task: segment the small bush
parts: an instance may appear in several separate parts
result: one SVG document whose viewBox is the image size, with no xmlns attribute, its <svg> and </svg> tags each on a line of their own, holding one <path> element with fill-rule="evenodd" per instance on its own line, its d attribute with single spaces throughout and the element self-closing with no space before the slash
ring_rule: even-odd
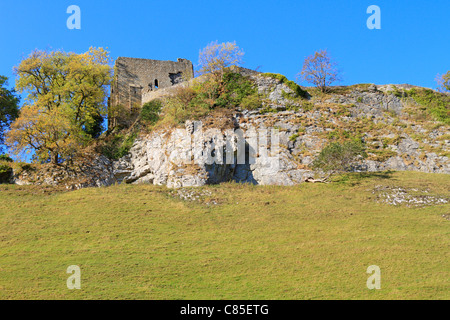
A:
<svg viewBox="0 0 450 320">
<path fill-rule="evenodd" d="M 36 169 L 32 164 L 22 162 L 18 162 L 20 163 L 17 163 L 18 169 L 20 172 L 27 171 L 32 171 Z"/>
<path fill-rule="evenodd" d="M 7 164 L 1 163 L 0 164 L 0 174 L 2 174 L 11 170 L 11 166 Z"/>
<path fill-rule="evenodd" d="M 223 81 L 222 87 L 223 86 L 222 90 L 216 100 L 215 106 L 220 107 L 231 108 L 239 106 L 246 97 L 253 96 L 254 101 L 257 97 L 257 90 L 255 87 L 254 83 L 245 77 L 238 73 L 228 72 L 224 74 L 222 81 Z"/>
<path fill-rule="evenodd" d="M 132 133 L 134 134 L 127 135 L 124 139 L 118 150 L 118 158 L 120 158 L 124 156 L 129 153 L 130 150 L 134 143 L 137 136 L 137 134 L 136 133 Z"/>
<path fill-rule="evenodd" d="M 240 107 L 243 109 L 250 110 L 254 110 L 259 108 L 262 107 L 262 101 L 259 95 L 257 94 L 252 94 L 245 97 L 241 100 Z"/>
<path fill-rule="evenodd" d="M 5 160 L 0 160 L 0 183 L 10 183 L 13 171 L 9 161 Z"/>
<path fill-rule="evenodd" d="M 179 124 L 183 123 L 187 120 L 195 120 L 209 113 L 211 109 L 210 105 L 208 102 L 208 100 L 200 95 L 196 95 L 190 102 L 186 103 L 182 96 L 178 95 L 174 95 L 168 97 L 164 99 L 164 103 L 163 114 L 159 125 L 166 126 L 175 126 Z"/>
<path fill-rule="evenodd" d="M 112 160 L 117 160 L 128 154 L 137 136 L 137 133 L 134 133 L 126 135 L 121 133 L 117 133 L 106 138 L 106 139 L 103 143 L 100 148 L 100 152 L 108 158 Z"/>
<path fill-rule="evenodd" d="M 302 109 L 306 112 L 313 110 L 315 106 L 314 103 L 308 102 L 310 101 L 304 101 L 306 102 L 302 102 Z"/>
<path fill-rule="evenodd" d="M 11 162 L 13 162 L 13 159 L 9 157 L 10 156 L 6 154 L 2 154 L 1 156 L 0 154 L 0 161 Z"/>
<path fill-rule="evenodd" d="M 358 162 L 359 158 L 368 156 L 366 155 L 364 145 L 359 141 L 348 140 L 342 143 L 336 142 L 331 143 L 323 149 L 317 158 L 313 161 L 313 168 L 317 170 L 321 170 L 330 176 L 334 174 L 348 172 L 352 171 L 354 165 Z"/>
<path fill-rule="evenodd" d="M 295 142 L 299 136 L 299 134 L 297 133 L 294 134 L 289 137 L 289 139 L 291 142 Z"/>
<path fill-rule="evenodd" d="M 282 83 L 289 87 L 294 93 L 292 97 L 295 98 L 300 98 L 307 99 L 309 94 L 293 81 L 287 79 L 284 75 L 272 73 L 263 73 L 262 76 L 266 77 L 270 77 L 278 80 Z"/>
<path fill-rule="evenodd" d="M 159 100 L 153 100 L 144 104 L 141 110 L 140 117 L 142 121 L 147 122 L 153 125 L 159 120 L 159 115 L 161 111 L 162 107 L 162 102 Z"/>
</svg>

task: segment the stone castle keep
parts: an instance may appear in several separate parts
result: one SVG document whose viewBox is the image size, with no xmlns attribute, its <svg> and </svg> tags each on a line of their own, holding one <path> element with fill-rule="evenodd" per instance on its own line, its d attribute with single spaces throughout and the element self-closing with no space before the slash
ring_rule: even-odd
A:
<svg viewBox="0 0 450 320">
<path fill-rule="evenodd" d="M 109 102 L 109 106 L 116 106 L 120 105 L 128 109 L 142 105 L 143 101 L 142 96 L 156 90 L 169 87 L 175 85 L 193 77 L 193 65 L 191 61 L 179 58 L 175 61 L 166 61 L 135 58 L 120 57 L 115 61 L 114 76 L 114 80 L 111 86 L 111 92 Z"/>
</svg>

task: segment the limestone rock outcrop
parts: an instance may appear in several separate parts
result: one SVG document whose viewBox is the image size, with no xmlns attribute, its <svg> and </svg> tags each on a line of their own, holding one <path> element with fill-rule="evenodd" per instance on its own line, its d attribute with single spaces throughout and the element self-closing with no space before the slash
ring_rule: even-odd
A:
<svg viewBox="0 0 450 320">
<path fill-rule="evenodd" d="M 178 130 L 154 132 L 137 140 L 127 156 L 114 163 L 114 174 L 118 181 L 129 183 L 150 183 L 172 187 L 198 186 L 229 181 L 269 185 L 292 185 L 297 184 L 314 175 L 309 166 L 315 157 L 328 142 L 328 134 L 332 133 L 330 126 L 324 125 L 324 117 L 330 123 L 344 122 L 353 123 L 366 119 L 382 128 L 377 131 L 367 129 L 363 139 L 367 144 L 386 156 L 379 158 L 370 157 L 362 162 L 356 171 L 408 170 L 439 173 L 450 173 L 450 161 L 447 156 L 424 150 L 418 142 L 410 136 L 416 133 L 426 134 L 428 144 L 447 152 L 450 148 L 450 141 L 444 139 L 446 132 L 445 126 L 432 131 L 426 130 L 420 125 L 397 119 L 398 124 L 393 124 L 394 118 L 404 115 L 404 102 L 382 86 L 379 91 L 374 84 L 364 90 L 354 90 L 345 94 L 334 95 L 325 102 L 316 102 L 318 108 L 311 110 L 306 108 L 297 100 L 293 102 L 285 96 L 293 91 L 279 80 L 258 75 L 253 77 L 260 93 L 267 96 L 266 106 L 274 111 L 262 114 L 260 110 L 237 110 L 232 114 L 233 130 L 202 130 L 202 121 L 187 121 L 184 128 Z M 278 140 L 278 148 L 273 156 L 262 156 L 260 146 L 255 151 L 248 144 L 245 151 L 246 163 L 238 162 L 237 133 L 240 129 L 244 133 L 253 130 L 267 130 L 265 150 L 271 153 L 270 132 L 276 128 Z M 332 107 L 336 105 L 348 111 L 340 116 Z M 297 110 L 288 110 L 293 104 Z M 227 153 L 232 161 L 226 162 Z M 408 131 L 402 129 L 409 127 Z M 249 160 L 252 155 L 253 161 Z"/>
<path fill-rule="evenodd" d="M 257 110 L 242 110 L 238 108 L 227 113 L 229 128 L 209 128 L 206 120 L 188 121 L 181 128 L 157 130 L 138 137 L 127 155 L 116 161 L 109 160 L 102 156 L 83 164 L 78 170 L 72 171 L 55 170 L 37 174 L 22 173 L 15 176 L 16 183 L 56 184 L 67 183 L 68 188 L 110 185 L 116 183 L 148 183 L 176 188 L 213 184 L 229 181 L 267 185 L 295 185 L 315 176 L 310 166 L 315 158 L 337 133 L 350 137 L 358 132 L 368 148 L 369 157 L 353 170 L 360 171 L 406 170 L 450 174 L 450 160 L 448 156 L 450 148 L 449 127 L 435 122 L 414 121 L 407 112 L 408 102 L 392 92 L 393 86 L 385 86 L 343 87 L 335 93 L 310 99 L 291 99 L 294 90 L 277 78 L 252 74 L 259 93 L 265 97 L 264 107 Z"/>
</svg>

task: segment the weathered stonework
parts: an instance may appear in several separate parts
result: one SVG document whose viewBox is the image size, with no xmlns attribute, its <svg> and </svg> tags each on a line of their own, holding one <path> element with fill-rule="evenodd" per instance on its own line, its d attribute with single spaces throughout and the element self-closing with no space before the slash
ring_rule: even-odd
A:
<svg viewBox="0 0 450 320">
<path fill-rule="evenodd" d="M 148 93 L 156 90 L 173 86 L 193 77 L 193 65 L 190 60 L 178 58 L 178 61 L 165 61 L 146 59 L 120 57 L 115 61 L 114 74 L 114 79 L 111 88 L 111 92 L 109 102 L 109 108 L 117 106 L 121 106 L 128 110 L 143 105 L 142 96 Z M 112 123 L 112 117 L 110 113 L 110 123 Z"/>
<path fill-rule="evenodd" d="M 188 87 L 193 85 L 202 83 L 208 79 L 207 75 L 201 75 L 191 79 L 189 81 L 185 81 L 178 83 L 176 83 L 172 86 L 167 87 L 156 90 L 151 91 L 147 91 L 142 94 L 142 100 L 141 98 L 142 105 L 152 100 L 159 99 L 176 93 L 178 88 L 183 87 Z M 233 66 L 229 69 L 234 72 L 237 72 L 244 76 L 254 76 L 260 73 L 260 72 L 246 68 Z"/>
</svg>

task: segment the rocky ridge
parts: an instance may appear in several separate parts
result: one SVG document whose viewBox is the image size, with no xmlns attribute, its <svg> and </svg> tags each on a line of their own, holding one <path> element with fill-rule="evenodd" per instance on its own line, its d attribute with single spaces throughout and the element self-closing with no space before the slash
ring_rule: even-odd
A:
<svg viewBox="0 0 450 320">
<path fill-rule="evenodd" d="M 321 126 L 324 121 L 328 124 L 347 123 L 349 127 L 362 121 L 376 124 L 382 129 L 373 131 L 367 130 L 362 139 L 376 150 L 380 148 L 386 150 L 387 158 L 382 160 L 372 157 L 364 161 L 356 171 L 408 170 L 439 173 L 450 173 L 450 162 L 447 156 L 433 152 L 427 152 L 412 136 L 418 133 L 425 135 L 427 143 L 442 151 L 449 152 L 450 143 L 448 139 L 438 140 L 446 134 L 447 127 L 439 127 L 429 131 L 421 125 L 410 122 L 404 111 L 406 103 L 392 93 L 389 86 L 378 87 L 373 84 L 363 90 L 356 88 L 345 94 L 335 94 L 324 101 L 312 101 L 316 107 L 311 108 L 311 102 L 294 101 L 287 95 L 293 91 L 277 79 L 260 76 L 254 76 L 259 92 L 267 96 L 266 112 L 259 110 L 236 110 L 232 116 L 235 129 L 247 130 L 251 128 L 279 130 L 280 148 L 278 155 L 279 165 L 275 166 L 266 159 L 257 156 L 254 163 L 241 164 L 208 164 L 206 155 L 214 153 L 216 149 L 230 149 L 236 163 L 236 145 L 226 146 L 230 133 L 218 130 L 205 132 L 200 142 L 202 154 L 194 157 L 200 160 L 195 163 L 187 164 L 184 160 L 194 147 L 182 142 L 194 135 L 193 126 L 202 127 L 202 122 L 186 121 L 185 126 L 185 134 L 166 132 L 155 132 L 137 140 L 127 156 L 114 163 L 114 171 L 119 180 L 129 183 L 150 183 L 172 187 L 185 187 L 230 181 L 264 184 L 289 185 L 298 184 L 315 174 L 307 167 L 328 141 L 327 133 L 335 131 L 331 126 Z M 346 114 L 338 115 L 335 107 L 345 109 Z M 391 132 L 385 129 L 390 127 L 395 130 Z M 409 125 L 410 131 L 402 129 Z"/>
<path fill-rule="evenodd" d="M 234 110 L 228 115 L 230 126 L 226 128 L 211 128 L 206 120 L 186 121 L 183 128 L 159 130 L 137 138 L 128 155 L 116 161 L 100 157 L 72 175 L 85 177 L 83 182 L 68 184 L 68 188 L 109 185 L 115 183 L 148 183 L 175 188 L 197 186 L 232 181 L 268 185 L 292 185 L 300 183 L 315 175 L 309 166 L 325 145 L 337 135 L 353 136 L 359 134 L 368 147 L 368 156 L 355 171 L 407 170 L 449 174 L 450 170 L 448 126 L 436 122 L 416 121 L 409 112 L 412 101 L 403 99 L 395 94 L 399 87 L 367 85 L 337 88 L 332 94 L 312 96 L 309 100 L 292 98 L 293 92 L 291 88 L 278 79 L 261 75 L 251 75 L 258 88 L 258 92 L 265 97 L 264 106 L 257 110 Z M 239 151 L 238 142 L 239 129 L 245 134 L 252 130 L 268 130 L 267 141 L 261 141 L 272 156 L 262 157 L 261 149 L 255 150 L 247 145 L 245 149 L 246 160 L 251 155 L 255 157 L 253 162 L 238 163 Z M 54 184 L 66 179 L 70 173 L 62 174 L 53 172 L 50 176 L 36 178 L 32 181 L 23 173 L 16 176 L 16 183 L 38 183 Z M 270 131 L 278 130 L 279 150 L 272 150 Z M 234 163 L 225 163 L 228 156 Z M 400 90 L 406 90 L 410 87 L 400 87 Z"/>
</svg>

